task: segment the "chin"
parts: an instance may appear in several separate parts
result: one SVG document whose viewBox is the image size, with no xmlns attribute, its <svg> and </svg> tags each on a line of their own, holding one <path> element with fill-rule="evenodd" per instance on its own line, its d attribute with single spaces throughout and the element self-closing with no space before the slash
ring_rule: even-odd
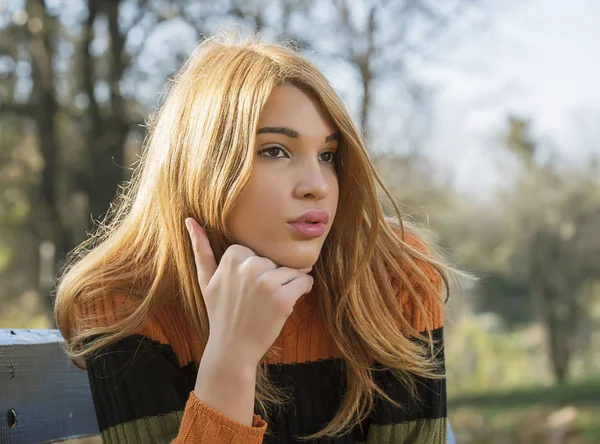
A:
<svg viewBox="0 0 600 444">
<path fill-rule="evenodd" d="M 276 262 L 283 266 L 290 268 L 298 269 L 302 269 L 314 266 L 316 259 L 314 260 L 299 260 L 295 259 L 297 260 L 284 260 L 280 262 Z"/>
<path fill-rule="evenodd" d="M 311 243 L 312 245 L 306 242 L 291 241 L 293 242 L 286 241 L 274 245 L 270 245 L 271 248 L 264 250 L 262 256 L 267 257 L 280 266 L 298 269 L 302 269 L 314 266 L 320 256 L 322 244 Z"/>
<path fill-rule="evenodd" d="M 288 255 L 279 259 L 281 260 L 274 260 L 278 265 L 291 268 L 300 269 L 311 267 L 317 262 L 318 258 L 318 254 L 309 254 L 299 254 L 291 256 Z"/>
</svg>

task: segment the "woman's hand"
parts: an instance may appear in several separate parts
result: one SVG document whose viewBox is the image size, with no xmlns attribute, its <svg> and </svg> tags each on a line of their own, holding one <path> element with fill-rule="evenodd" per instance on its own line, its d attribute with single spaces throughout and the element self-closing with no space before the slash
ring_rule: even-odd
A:
<svg viewBox="0 0 600 444">
<path fill-rule="evenodd" d="M 308 273 L 311 268 L 301 270 L 285 267 L 279 267 L 271 260 L 257 255 L 249 248 L 236 244 L 229 247 L 225 252 L 218 266 L 208 239 L 204 231 L 194 219 L 187 217 L 186 222 L 192 243 L 197 271 L 197 277 L 207 310 L 210 326 L 209 338 L 205 353 L 215 354 L 228 361 L 256 367 L 260 361 L 279 335 L 297 300 L 312 289 L 314 281 Z"/>
</svg>

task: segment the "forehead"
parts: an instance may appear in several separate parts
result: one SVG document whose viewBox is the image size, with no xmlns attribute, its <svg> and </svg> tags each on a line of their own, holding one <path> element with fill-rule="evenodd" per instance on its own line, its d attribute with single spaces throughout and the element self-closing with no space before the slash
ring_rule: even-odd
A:
<svg viewBox="0 0 600 444">
<path fill-rule="evenodd" d="M 259 119 L 259 128 L 265 126 L 272 126 L 285 127 L 296 130 L 300 135 L 305 134 L 328 135 L 336 131 L 336 127 L 318 100 L 296 87 L 291 85 L 283 85 L 275 88 L 272 92 L 264 106 Z"/>
</svg>

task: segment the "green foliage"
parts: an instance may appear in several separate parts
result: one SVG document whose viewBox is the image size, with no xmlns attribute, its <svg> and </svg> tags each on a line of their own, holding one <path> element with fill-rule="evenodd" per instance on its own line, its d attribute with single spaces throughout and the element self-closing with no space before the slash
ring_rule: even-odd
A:
<svg viewBox="0 0 600 444">
<path fill-rule="evenodd" d="M 464 316 L 455 324 L 450 326 L 446 339 L 446 354 L 448 377 L 448 390 L 450 394 L 489 390 L 496 388 L 509 388 L 536 381 L 550 382 L 550 376 L 543 347 L 543 333 L 539 327 L 534 325 L 520 328 L 506 329 L 497 315 Z"/>
<path fill-rule="evenodd" d="M 464 396 L 473 392 L 477 393 L 498 390 L 506 390 L 534 384 L 551 384 L 553 380 L 548 355 L 544 329 L 540 323 L 527 324 L 517 327 L 510 327 L 503 323 L 499 316 L 490 314 L 482 315 L 464 315 L 457 320 L 449 322 L 446 337 L 446 365 L 448 376 L 448 396 Z M 600 373 L 600 335 L 592 334 L 583 351 L 574 356 L 572 369 L 574 377 L 581 378 Z M 595 315 L 595 322 L 600 321 L 600 316 Z M 600 307 L 592 306 L 592 313 Z"/>
<path fill-rule="evenodd" d="M 52 327 L 51 319 L 41 295 L 34 291 L 27 291 L 17 297 L 13 297 L 9 304 L 0 312 L 0 327 L 5 328 L 47 329 Z"/>
<path fill-rule="evenodd" d="M 508 327 L 518 327 L 531 322 L 535 317 L 534 305 L 530 294 L 528 281 L 518 276 L 509 276 L 493 271 L 481 278 L 477 291 L 486 296 L 475 299 L 473 308 L 475 313 L 495 313 L 499 315 Z"/>
</svg>

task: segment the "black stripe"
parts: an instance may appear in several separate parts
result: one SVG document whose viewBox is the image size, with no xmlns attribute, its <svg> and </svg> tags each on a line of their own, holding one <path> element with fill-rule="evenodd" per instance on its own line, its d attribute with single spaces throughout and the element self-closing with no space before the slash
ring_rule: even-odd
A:
<svg viewBox="0 0 600 444">
<path fill-rule="evenodd" d="M 277 387 L 284 387 L 293 399 L 286 406 L 284 412 L 274 412 L 269 416 L 267 434 L 262 441 L 266 444 L 286 442 L 297 442 L 292 437 L 317 432 L 333 417 L 339 407 L 343 390 L 345 385 L 342 378 L 344 367 L 342 359 L 328 359 L 299 364 L 277 364 L 268 366 L 269 376 Z M 361 441 L 364 437 L 355 430 L 356 437 L 348 436 L 346 442 L 351 443 Z M 286 441 L 282 441 L 282 437 L 287 437 Z"/>
<path fill-rule="evenodd" d="M 401 407 L 395 407 L 391 403 L 380 401 L 377 407 L 377 411 L 371 424 L 386 425 L 423 419 L 433 419 L 447 416 L 446 382 L 445 378 L 438 379 L 416 378 L 416 397 L 410 395 L 409 390 L 395 378 L 390 371 L 375 372 L 375 380 L 385 391 L 388 396 L 401 404 Z M 443 326 L 431 332 L 435 343 L 434 349 L 437 357 L 439 373 L 443 374 L 445 370 L 443 340 Z"/>
<path fill-rule="evenodd" d="M 103 431 L 112 426 L 146 417 L 182 411 L 195 384 L 197 370 L 193 362 L 181 368 L 171 347 L 152 340 L 139 334 L 124 338 L 93 357 L 86 359 L 91 390 L 100 430 Z"/>
<path fill-rule="evenodd" d="M 340 406 L 346 383 L 344 373 L 345 365 L 343 359 L 335 358 L 306 363 L 270 365 L 268 368 L 271 379 L 279 387 L 286 387 L 294 401 L 282 412 L 273 414 L 268 420 L 268 430 L 276 436 L 288 436 L 307 435 L 318 431 L 332 419 Z M 416 388 L 418 401 L 388 370 L 374 371 L 374 380 L 384 388 L 390 397 L 401 404 L 399 408 L 386 401 L 378 400 L 374 414 L 363 424 L 364 433 L 357 427 L 347 437 L 349 443 L 363 440 L 369 424 L 386 425 L 424 419 L 432 419 L 446 416 L 446 391 L 445 380 L 417 378 Z M 443 372 L 443 327 L 432 331 L 441 368 Z M 266 436 L 264 442 L 268 444 L 278 442 L 273 436 Z"/>
</svg>

